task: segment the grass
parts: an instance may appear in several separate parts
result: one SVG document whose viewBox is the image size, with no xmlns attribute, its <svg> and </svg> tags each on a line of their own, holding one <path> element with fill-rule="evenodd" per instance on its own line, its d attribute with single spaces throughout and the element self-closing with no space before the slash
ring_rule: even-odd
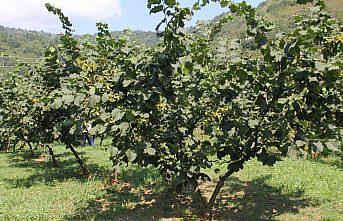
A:
<svg viewBox="0 0 343 221">
<path fill-rule="evenodd" d="M 177 194 L 170 191 L 156 170 L 150 168 L 140 168 L 129 166 L 123 169 L 118 182 L 113 182 L 111 174 L 111 165 L 105 147 L 83 147 L 76 149 L 92 171 L 92 175 L 88 177 L 80 175 L 80 170 L 71 153 L 62 146 L 55 146 L 59 167 L 54 169 L 50 162 L 33 160 L 28 152 L 10 153 L 0 153 L 0 220 L 200 220 L 200 203 L 190 191 L 186 191 L 182 194 Z M 220 220 L 336 220 L 343 220 L 343 182 L 342 159 L 336 156 L 332 156 L 313 161 L 285 159 L 272 167 L 266 167 L 254 160 L 248 163 L 243 170 L 233 176 L 228 180 L 217 201 L 215 219 Z M 204 182 L 201 186 L 201 191 L 205 197 L 209 197 L 216 183 Z M 38 150 L 34 158 L 39 158 Z"/>
</svg>

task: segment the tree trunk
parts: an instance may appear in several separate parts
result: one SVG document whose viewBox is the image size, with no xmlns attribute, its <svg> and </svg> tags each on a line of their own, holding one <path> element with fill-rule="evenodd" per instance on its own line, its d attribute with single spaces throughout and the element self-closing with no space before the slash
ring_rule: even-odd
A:
<svg viewBox="0 0 343 221">
<path fill-rule="evenodd" d="M 194 198 L 197 203 L 198 201 L 199 207 L 200 205 L 201 215 L 205 215 L 206 217 L 207 212 L 207 208 L 208 204 L 207 200 L 203 195 L 200 190 L 198 186 L 194 191 L 194 197 L 196 198 Z"/>
<path fill-rule="evenodd" d="M 10 148 L 9 145 L 9 141 L 8 137 L 5 137 L 4 144 L 4 151 L 8 152 Z"/>
<path fill-rule="evenodd" d="M 78 154 L 72 144 L 68 145 L 67 148 L 69 148 L 72 152 L 77 160 L 77 161 L 81 167 L 82 170 L 84 174 L 88 174 L 89 172 L 87 168 L 82 160 Z"/>
<path fill-rule="evenodd" d="M 29 147 L 31 153 L 31 157 L 33 157 L 34 154 L 33 149 L 33 148 L 30 142 L 27 141 L 27 143 Z"/>
<path fill-rule="evenodd" d="M 54 168 L 55 167 L 57 167 L 57 161 L 54 154 L 53 150 L 48 144 L 47 146 L 49 153 L 50 157 L 51 156 Z"/>
<path fill-rule="evenodd" d="M 242 167 L 243 169 L 243 164 L 251 158 L 248 156 L 246 156 L 241 159 L 237 161 L 231 162 L 228 166 L 228 171 L 222 176 L 220 176 L 219 180 L 216 186 L 208 203 L 207 210 L 210 220 L 212 217 L 212 212 L 214 205 L 215 201 L 219 194 L 221 189 L 225 183 L 226 179 L 232 175 L 233 173 L 238 172 Z"/>
<path fill-rule="evenodd" d="M 100 146 L 104 145 L 103 144 L 104 139 L 104 135 L 102 135 L 101 138 L 100 142 Z"/>
<path fill-rule="evenodd" d="M 226 174 L 220 177 L 218 182 L 216 186 L 208 203 L 207 210 L 209 214 L 210 217 L 212 217 L 212 212 L 216 198 L 218 197 L 218 193 L 219 194 L 221 189 L 225 183 L 226 179 L 234 173 L 234 171 L 228 170 Z"/>
</svg>

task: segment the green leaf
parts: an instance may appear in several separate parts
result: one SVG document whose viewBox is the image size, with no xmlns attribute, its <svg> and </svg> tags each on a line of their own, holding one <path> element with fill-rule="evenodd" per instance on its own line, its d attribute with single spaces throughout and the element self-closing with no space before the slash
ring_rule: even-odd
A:
<svg viewBox="0 0 343 221">
<path fill-rule="evenodd" d="M 198 127 L 194 129 L 193 132 L 193 138 L 195 141 L 199 141 L 202 142 L 210 139 L 210 136 L 208 135 L 206 135 L 205 131 L 202 129 L 200 128 L 202 127 Z"/>
<path fill-rule="evenodd" d="M 69 133 L 69 134 L 73 135 L 75 133 L 76 129 L 76 125 L 74 125 L 70 128 Z"/>
<path fill-rule="evenodd" d="M 104 112 L 106 113 L 102 113 L 100 116 L 100 119 L 105 122 L 107 121 L 107 119 L 112 115 L 110 113 Z"/>
<path fill-rule="evenodd" d="M 163 5 L 159 5 L 154 7 L 150 10 L 150 14 L 161 12 L 163 9 Z"/>
<path fill-rule="evenodd" d="M 319 153 L 323 152 L 324 148 L 323 144 L 319 141 L 317 142 L 315 142 L 313 143 L 314 147 L 314 151 L 318 153 Z"/>
<path fill-rule="evenodd" d="M 137 154 L 132 150 L 128 150 L 126 151 L 126 155 L 127 157 L 129 162 L 133 162 L 137 157 Z"/>
<path fill-rule="evenodd" d="M 289 101 L 288 100 L 287 98 L 280 98 L 279 100 L 278 98 L 278 103 L 281 104 L 285 104 Z"/>
<path fill-rule="evenodd" d="M 50 53 L 55 53 L 56 52 L 56 48 L 54 47 L 49 47 L 48 49 Z"/>
<path fill-rule="evenodd" d="M 309 82 L 318 82 L 318 78 L 316 77 L 309 77 Z"/>
<path fill-rule="evenodd" d="M 306 145 L 306 142 L 305 142 L 301 140 L 296 140 L 296 144 L 298 147 L 302 147 Z"/>
<path fill-rule="evenodd" d="M 91 95 L 89 99 L 90 99 L 90 105 L 93 106 L 94 106 L 100 102 L 100 96 L 96 95 Z"/>
<path fill-rule="evenodd" d="M 58 109 L 62 107 L 62 99 L 59 98 L 55 100 L 53 104 L 53 107 L 56 109 Z"/>
<path fill-rule="evenodd" d="M 116 156 L 119 152 L 118 148 L 116 147 L 112 147 L 108 148 L 110 149 L 110 155 L 111 157 Z"/>
<path fill-rule="evenodd" d="M 128 130 L 130 125 L 128 124 L 130 123 L 125 122 L 121 123 L 118 127 L 119 131 L 120 129 L 121 136 L 127 135 L 126 134 L 127 130 Z"/>
<path fill-rule="evenodd" d="M 295 1 L 299 4 L 306 4 L 314 1 L 312 0 L 297 0 Z"/>
<path fill-rule="evenodd" d="M 151 4 L 161 4 L 161 0 L 148 0 L 148 3 Z"/>
<path fill-rule="evenodd" d="M 62 99 L 64 102 L 64 103 L 68 105 L 74 102 L 74 96 L 72 95 L 66 95 L 62 97 Z"/>
<path fill-rule="evenodd" d="M 86 96 L 84 94 L 80 94 L 80 95 L 75 96 L 74 105 L 76 106 L 80 106 L 82 101 L 84 100 Z"/>
<path fill-rule="evenodd" d="M 151 156 L 155 155 L 156 154 L 156 150 L 153 148 L 149 147 L 145 149 L 144 152 Z"/>
<path fill-rule="evenodd" d="M 106 130 L 107 128 L 104 126 L 100 124 L 97 125 L 91 129 L 90 133 L 94 135 L 95 134 L 103 134 Z"/>
<path fill-rule="evenodd" d="M 327 141 L 329 142 L 325 142 L 326 147 L 330 150 L 333 151 L 340 151 L 340 146 L 339 142 L 331 141 Z"/>
<path fill-rule="evenodd" d="M 89 92 L 90 95 L 94 95 L 96 91 L 95 87 L 90 87 Z"/>
<path fill-rule="evenodd" d="M 305 30 L 303 30 L 298 32 L 300 33 L 298 34 L 303 35 L 307 35 L 309 33 Z"/>
<path fill-rule="evenodd" d="M 254 128 L 259 125 L 259 120 L 250 120 L 248 121 L 248 125 L 250 128 Z"/>
<path fill-rule="evenodd" d="M 107 93 L 104 93 L 102 96 L 102 100 L 101 98 L 102 102 L 105 102 L 103 103 L 107 102 L 109 97 Z"/>
<path fill-rule="evenodd" d="M 101 83 L 96 83 L 95 86 L 97 89 L 101 89 L 103 86 L 103 84 Z"/>
<path fill-rule="evenodd" d="M 228 133 L 229 138 L 230 137 L 234 136 L 236 132 L 236 128 L 234 126 Z"/>
<path fill-rule="evenodd" d="M 165 0 L 165 4 L 169 6 L 173 6 L 176 5 L 177 1 L 176 3 L 176 0 Z"/>
<path fill-rule="evenodd" d="M 119 109 L 116 108 L 112 110 L 111 114 L 114 121 L 116 122 L 122 119 L 125 114 L 125 112 L 123 112 Z"/>
<path fill-rule="evenodd" d="M 132 80 L 124 80 L 123 83 L 123 87 L 127 87 L 134 81 Z"/>
</svg>

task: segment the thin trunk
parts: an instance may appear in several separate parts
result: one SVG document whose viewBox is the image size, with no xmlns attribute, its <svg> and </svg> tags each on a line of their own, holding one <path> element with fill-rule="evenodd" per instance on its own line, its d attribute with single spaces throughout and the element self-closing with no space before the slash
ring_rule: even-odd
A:
<svg viewBox="0 0 343 221">
<path fill-rule="evenodd" d="M 47 146 L 49 153 L 49 154 L 51 157 L 53 164 L 54 167 L 57 167 L 57 161 L 54 154 L 53 150 L 48 144 Z"/>
<path fill-rule="evenodd" d="M 31 153 L 31 157 L 33 157 L 34 154 L 33 149 L 33 148 L 30 142 L 27 141 L 27 143 L 29 147 Z"/>
<path fill-rule="evenodd" d="M 8 148 L 7 139 L 5 138 L 2 144 L 3 145 L 2 150 L 7 152 L 8 150 Z"/>
<path fill-rule="evenodd" d="M 219 180 L 219 181 L 216 186 L 208 203 L 207 209 L 210 216 L 211 218 L 212 216 L 212 212 L 214 205 L 216 199 L 227 178 L 233 174 L 235 172 L 230 170 L 225 174 L 225 175 L 220 177 Z"/>
<path fill-rule="evenodd" d="M 78 154 L 73 146 L 74 145 L 68 145 L 68 147 L 72 152 L 77 160 L 77 161 L 81 167 L 82 170 L 84 174 L 88 174 L 89 172 L 87 168 L 82 160 Z"/>
<path fill-rule="evenodd" d="M 220 176 L 219 180 L 216 186 L 208 203 L 207 210 L 210 218 L 212 218 L 212 212 L 214 205 L 215 201 L 219 194 L 221 189 L 225 183 L 226 179 L 232 175 L 233 173 L 237 172 L 242 168 L 244 163 L 250 159 L 250 157 L 248 156 L 246 156 L 241 159 L 233 162 L 228 165 L 228 171 L 222 176 Z"/>
<path fill-rule="evenodd" d="M 202 215 L 206 215 L 207 211 L 207 208 L 208 204 L 207 200 L 202 194 L 198 186 L 194 191 L 194 195 L 196 203 L 197 202 L 199 202 L 199 204 L 201 212 Z"/>
<path fill-rule="evenodd" d="M 8 152 L 10 148 L 9 144 L 10 146 L 9 142 L 10 142 L 8 138 L 8 137 L 5 138 L 5 142 L 4 147 L 5 145 L 4 149 L 7 153 Z"/>
<path fill-rule="evenodd" d="M 103 144 L 104 139 L 104 135 L 101 136 L 100 146 L 104 145 Z"/>
</svg>

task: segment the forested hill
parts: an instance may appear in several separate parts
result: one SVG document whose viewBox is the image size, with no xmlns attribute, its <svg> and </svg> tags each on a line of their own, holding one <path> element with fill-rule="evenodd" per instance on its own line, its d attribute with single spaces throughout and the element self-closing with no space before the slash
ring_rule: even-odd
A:
<svg viewBox="0 0 343 221">
<path fill-rule="evenodd" d="M 0 26 L 0 57 L 5 54 L 22 59 L 31 58 L 37 58 L 41 57 L 46 46 L 56 44 L 59 35 L 46 33 L 44 32 L 30 31 Z M 283 31 L 287 31 L 291 27 L 293 15 L 306 13 L 308 7 L 297 5 L 294 0 L 267 0 L 260 4 L 257 10 L 259 14 L 273 22 Z M 223 27 L 223 34 L 238 35 L 244 31 L 244 24 L 243 19 L 237 19 L 234 21 L 229 23 Z M 134 38 L 148 45 L 154 45 L 158 40 L 154 32 L 134 31 L 132 34 Z M 331 14 L 339 18 L 343 19 L 343 0 L 326 0 L 327 7 Z M 122 32 L 113 32 L 113 34 L 118 36 L 122 34 Z"/>
<path fill-rule="evenodd" d="M 6 55 L 10 57 L 16 57 L 20 59 L 37 58 L 42 57 L 44 50 L 47 46 L 56 44 L 58 42 L 59 36 L 58 34 L 52 34 L 43 32 L 23 30 L 22 29 L 10 28 L 4 27 L 0 25 L 0 57 Z M 132 31 L 132 37 L 148 45 L 152 45 L 156 43 L 157 40 L 155 32 L 136 31 Z M 112 33 L 114 34 L 112 35 L 119 36 L 124 33 L 120 31 L 117 31 Z"/>
<path fill-rule="evenodd" d="M 5 54 L 21 58 L 28 58 L 26 57 L 34 58 L 42 56 L 45 48 L 49 45 L 54 44 L 58 41 L 58 35 L 54 34 L 44 33 L 46 32 L 29 31 L 20 29 L 10 28 L 0 26 L 0 55 Z"/>
<path fill-rule="evenodd" d="M 293 16 L 298 15 L 305 15 L 309 13 L 310 7 L 303 5 L 296 4 L 296 0 L 266 0 L 259 5 L 257 9 L 257 13 L 264 18 L 274 23 L 281 31 L 286 32 L 292 27 L 293 21 Z M 239 36 L 240 33 L 245 32 L 245 28 L 244 19 L 240 18 L 236 18 L 233 22 L 230 22 L 223 27 L 223 34 L 228 34 L 232 35 Z M 328 12 L 333 16 L 338 18 L 343 19 L 343 0 L 325 0 Z"/>
</svg>

